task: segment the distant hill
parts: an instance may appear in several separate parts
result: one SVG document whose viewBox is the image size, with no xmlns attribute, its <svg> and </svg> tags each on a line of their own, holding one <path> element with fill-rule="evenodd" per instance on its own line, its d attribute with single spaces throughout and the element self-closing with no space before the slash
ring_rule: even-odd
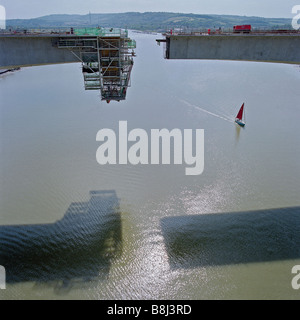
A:
<svg viewBox="0 0 300 320">
<path fill-rule="evenodd" d="M 221 27 L 225 29 L 237 24 L 251 24 L 254 28 L 275 29 L 291 29 L 291 19 L 283 18 L 273 18 L 253 17 L 230 15 L 213 15 L 189 14 L 165 12 L 147 12 L 143 13 L 135 12 L 128 12 L 126 13 L 117 13 L 95 14 L 95 13 L 83 15 L 54 14 L 32 19 L 13 19 L 7 20 L 6 24 L 7 28 L 50 28 L 89 27 L 94 27 L 98 26 L 103 27 L 125 28 L 144 31 L 151 31 L 162 32 L 172 28 L 186 28 L 190 29 L 217 28 Z"/>
</svg>

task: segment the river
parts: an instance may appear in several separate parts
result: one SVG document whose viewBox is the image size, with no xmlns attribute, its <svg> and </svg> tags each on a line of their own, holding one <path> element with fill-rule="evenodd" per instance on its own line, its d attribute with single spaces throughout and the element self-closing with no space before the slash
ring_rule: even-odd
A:
<svg viewBox="0 0 300 320">
<path fill-rule="evenodd" d="M 300 291 L 292 287 L 292 267 L 300 264 L 300 148 L 299 140 L 300 98 L 300 68 L 295 65 L 256 62 L 172 60 L 163 60 L 163 48 L 157 45 L 155 39 L 162 36 L 132 33 L 131 37 L 137 41 L 136 55 L 126 101 L 108 103 L 102 102 L 98 91 L 85 91 L 80 63 L 23 68 L 19 71 L 2 75 L 0 79 L 0 114 L 1 120 L 0 143 L 1 194 L 0 203 L 0 264 L 6 269 L 6 290 L 0 290 L 0 299 L 269 299 L 300 299 Z M 95 159 L 100 142 L 95 140 L 97 132 L 104 127 L 118 132 L 119 121 L 127 121 L 128 131 L 139 127 L 150 134 L 151 129 L 204 129 L 204 169 L 201 175 L 185 175 L 186 164 L 112 164 L 100 165 Z M 246 127 L 240 128 L 233 122 L 243 101 L 245 105 Z"/>
</svg>

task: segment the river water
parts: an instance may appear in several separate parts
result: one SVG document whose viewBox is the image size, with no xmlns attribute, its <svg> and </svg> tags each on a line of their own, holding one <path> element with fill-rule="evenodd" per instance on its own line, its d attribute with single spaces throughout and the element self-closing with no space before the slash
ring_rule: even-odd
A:
<svg viewBox="0 0 300 320">
<path fill-rule="evenodd" d="M 223 61 L 163 60 L 163 47 L 156 46 L 155 39 L 162 36 L 131 33 L 137 42 L 136 57 L 126 101 L 106 103 L 101 102 L 98 91 L 85 91 L 80 64 L 71 64 L 23 68 L 19 71 L 1 76 L 0 83 L 1 109 L 0 154 L 1 183 L 0 214 L 0 264 L 6 269 L 6 290 L 0 290 L 0 299 L 300 299 L 300 291 L 292 287 L 292 267 L 300 264 L 300 147 L 299 141 L 300 97 L 300 68 L 295 65 L 267 63 Z M 178 165 L 130 164 L 100 165 L 96 160 L 96 152 L 101 143 L 95 139 L 99 129 L 108 128 L 118 132 L 119 121 L 127 121 L 128 129 L 141 128 L 150 134 L 151 129 L 204 129 L 204 170 L 201 175 L 185 175 L 186 164 Z M 241 129 L 233 122 L 239 108 L 245 101 L 246 127 Z"/>
</svg>

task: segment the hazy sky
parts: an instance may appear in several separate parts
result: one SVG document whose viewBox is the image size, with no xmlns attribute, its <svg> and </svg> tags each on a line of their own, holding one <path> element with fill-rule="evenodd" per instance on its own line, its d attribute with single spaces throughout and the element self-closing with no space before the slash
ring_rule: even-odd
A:
<svg viewBox="0 0 300 320">
<path fill-rule="evenodd" d="M 33 18 L 51 14 L 60 14 L 64 13 L 71 14 L 78 14 L 97 13 L 104 13 L 125 12 L 134 11 L 138 12 L 155 11 L 176 12 L 202 14 L 227 14 L 253 16 L 268 17 L 275 17 L 290 18 L 294 15 L 291 12 L 294 5 L 300 5 L 300 0 L 179 0 L 86 0 L 0 0 L 0 4 L 6 8 L 6 15 L 7 19 L 16 18 Z"/>
</svg>

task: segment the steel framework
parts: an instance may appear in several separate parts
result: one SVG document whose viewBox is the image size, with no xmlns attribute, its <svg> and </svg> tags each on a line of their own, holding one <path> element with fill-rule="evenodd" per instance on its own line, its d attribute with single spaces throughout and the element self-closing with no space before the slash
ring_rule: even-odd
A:
<svg viewBox="0 0 300 320">
<path fill-rule="evenodd" d="M 112 100 L 120 101 L 125 100 L 127 89 L 130 85 L 130 76 L 133 65 L 133 58 L 135 55 L 136 42 L 128 37 L 128 32 L 120 29 L 87 28 L 75 30 L 74 35 L 59 38 L 57 45 L 58 48 L 68 48 L 82 63 L 82 70 L 84 78 L 85 90 L 101 90 L 101 100 L 105 100 L 109 103 Z"/>
</svg>

